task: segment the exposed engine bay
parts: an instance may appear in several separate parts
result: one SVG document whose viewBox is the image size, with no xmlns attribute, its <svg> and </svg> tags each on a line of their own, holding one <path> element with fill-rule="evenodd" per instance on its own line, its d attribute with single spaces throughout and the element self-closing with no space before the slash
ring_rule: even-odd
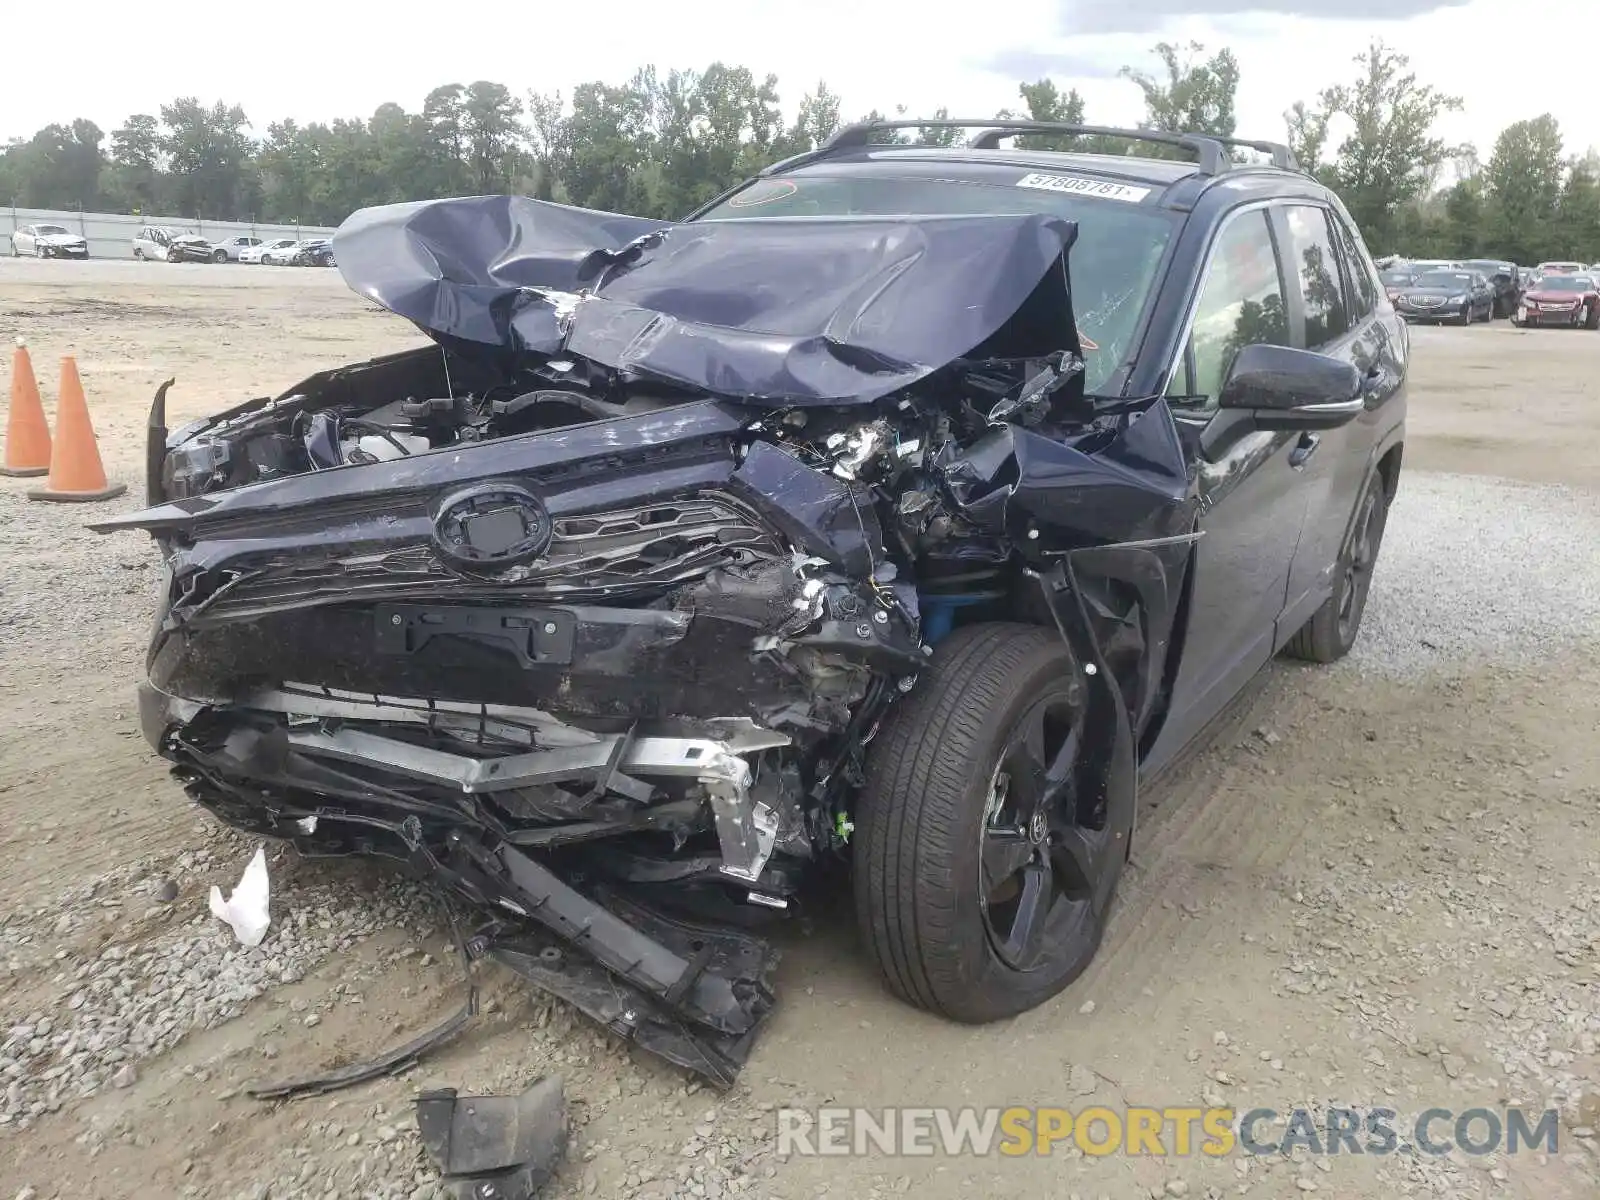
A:
<svg viewBox="0 0 1600 1200">
<path fill-rule="evenodd" d="M 161 391 L 151 416 L 150 509 L 95 528 L 148 530 L 160 544 L 170 577 L 140 699 L 144 732 L 195 800 L 235 827 L 291 840 L 308 854 L 375 854 L 403 860 L 488 915 L 473 944 L 637 1043 L 724 1084 L 733 1079 L 772 1000 L 773 949 L 751 929 L 805 904 L 804 883 L 847 859 L 865 757 L 880 723 L 952 628 L 967 621 L 1018 620 L 1061 631 L 1122 732 L 1091 749 L 1108 772 L 1127 768 L 1164 705 L 1164 674 L 1194 521 L 1175 424 L 1161 400 L 1086 396 L 1067 268 L 1074 227 L 1051 217 L 832 222 L 807 236 L 798 220 L 669 226 L 504 197 L 358 212 L 334 241 L 340 269 L 355 289 L 422 326 L 435 345 L 315 375 L 291 390 L 168 434 Z M 775 298 L 751 279 L 783 278 L 786 264 L 820 260 L 809 287 Z"/>
</svg>

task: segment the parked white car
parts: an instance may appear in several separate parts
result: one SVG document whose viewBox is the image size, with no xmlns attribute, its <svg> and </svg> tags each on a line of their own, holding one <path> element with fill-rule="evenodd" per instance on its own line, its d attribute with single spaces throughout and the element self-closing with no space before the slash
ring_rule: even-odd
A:
<svg viewBox="0 0 1600 1200">
<path fill-rule="evenodd" d="M 72 258 L 87 259 L 89 255 L 86 239 L 81 235 L 70 232 L 66 227 L 56 224 L 29 224 L 15 229 L 10 236 L 12 256 L 31 254 L 39 258 Z"/>
<path fill-rule="evenodd" d="M 293 239 L 273 239 L 269 240 L 261 240 L 255 245 L 240 252 L 239 259 L 240 263 L 259 264 L 265 261 L 265 254 L 269 251 L 281 249 L 285 247 L 291 247 L 295 244 Z"/>
<path fill-rule="evenodd" d="M 263 244 L 264 239 L 257 237 L 242 235 L 238 235 L 213 243 L 217 250 L 222 251 L 228 260 L 239 262 L 249 261 L 243 257 L 246 252 Z"/>
<path fill-rule="evenodd" d="M 297 239 L 287 238 L 273 240 L 263 251 L 261 263 L 271 265 L 292 265 L 296 253 L 300 244 Z"/>
</svg>

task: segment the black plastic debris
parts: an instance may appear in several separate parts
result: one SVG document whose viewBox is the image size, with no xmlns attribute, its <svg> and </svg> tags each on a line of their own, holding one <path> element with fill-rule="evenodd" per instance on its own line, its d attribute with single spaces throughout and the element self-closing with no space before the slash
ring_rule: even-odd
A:
<svg viewBox="0 0 1600 1200">
<path fill-rule="evenodd" d="M 454 1088 L 431 1090 L 416 1098 L 416 1117 L 423 1146 L 442 1172 L 443 1182 L 457 1200 L 528 1200 L 553 1178 L 565 1151 L 568 1133 L 565 1101 L 560 1078 L 542 1077 L 520 1095 L 460 1096 Z"/>
</svg>

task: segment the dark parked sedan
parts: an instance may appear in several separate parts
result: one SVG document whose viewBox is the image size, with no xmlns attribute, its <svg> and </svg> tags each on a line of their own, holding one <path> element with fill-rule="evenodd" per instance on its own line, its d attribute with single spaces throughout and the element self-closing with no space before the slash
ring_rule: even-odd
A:
<svg viewBox="0 0 1600 1200">
<path fill-rule="evenodd" d="M 296 248 L 291 261 L 293 265 L 330 267 L 336 265 L 331 239 L 313 239 L 301 243 Z"/>
<path fill-rule="evenodd" d="M 1417 275 L 1411 283 L 1401 288 L 1394 300 L 1395 309 L 1409 322 L 1450 322 L 1468 326 L 1474 319 L 1491 320 L 1493 315 L 1494 294 L 1492 286 L 1486 278 L 1477 271 L 1463 270 L 1430 270 Z"/>
<path fill-rule="evenodd" d="M 1506 260 L 1468 260 L 1462 265 L 1484 275 L 1489 281 L 1493 290 L 1493 318 L 1511 317 L 1516 309 L 1521 290 L 1520 272 L 1516 264 Z"/>
</svg>

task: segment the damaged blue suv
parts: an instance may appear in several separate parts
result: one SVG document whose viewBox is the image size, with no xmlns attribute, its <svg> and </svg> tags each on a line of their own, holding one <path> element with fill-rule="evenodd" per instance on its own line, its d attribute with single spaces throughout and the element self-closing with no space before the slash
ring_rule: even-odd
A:
<svg viewBox="0 0 1600 1200">
<path fill-rule="evenodd" d="M 832 888 L 852 886 L 863 944 L 898 997 L 961 1022 L 985 1022 L 1034 1007 L 1067 987 L 1096 953 L 1146 786 L 1275 653 L 1330 663 L 1355 643 L 1401 462 L 1409 343 L 1347 210 L 1280 146 L 1201 136 L 990 120 L 962 147 L 882 144 L 901 121 L 848 126 L 818 150 L 778 164 L 676 223 L 514 198 L 475 196 L 358 211 L 333 239 L 339 270 L 358 293 L 419 326 L 433 345 L 317 374 L 288 389 L 169 433 L 163 387 L 151 412 L 147 510 L 96 525 L 153 534 L 168 570 L 140 703 L 144 732 L 194 800 L 231 825 L 323 854 L 383 855 L 406 863 L 480 914 L 468 944 L 642 1046 L 723 1084 L 734 1079 L 773 1000 L 774 949 L 762 930 Z M 1153 145 L 1159 158 L 1006 148 L 1010 141 L 1111 136 Z"/>
</svg>

